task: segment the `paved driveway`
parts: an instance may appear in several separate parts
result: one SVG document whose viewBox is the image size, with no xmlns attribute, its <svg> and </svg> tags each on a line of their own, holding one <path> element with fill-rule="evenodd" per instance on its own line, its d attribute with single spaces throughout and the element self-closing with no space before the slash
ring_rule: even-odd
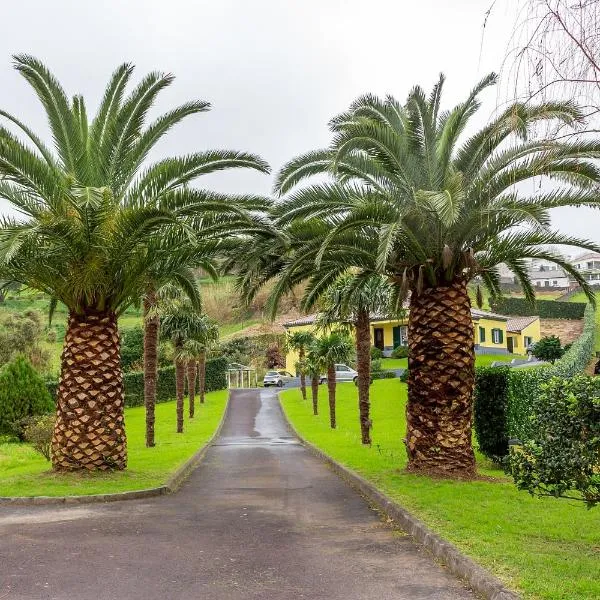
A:
<svg viewBox="0 0 600 600">
<path fill-rule="evenodd" d="M 147 500 L 72 507 L 0 508 L 0 599 L 13 600 L 172 600 L 323 599 L 332 600 L 411 599 L 465 599 L 474 597 L 406 537 L 389 529 L 355 492 L 294 440 L 286 429 L 275 395 L 271 391 L 239 390 L 233 393 L 229 413 L 221 435 L 204 460 L 177 495 Z"/>
</svg>

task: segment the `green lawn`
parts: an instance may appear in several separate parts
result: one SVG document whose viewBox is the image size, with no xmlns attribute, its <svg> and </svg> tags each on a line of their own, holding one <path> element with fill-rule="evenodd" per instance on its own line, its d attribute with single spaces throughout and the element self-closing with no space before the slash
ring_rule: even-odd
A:
<svg viewBox="0 0 600 600">
<path fill-rule="evenodd" d="M 600 308 L 595 311 L 596 328 L 595 345 L 595 351 L 600 351 Z M 573 302 L 586 303 L 588 302 L 587 298 L 583 292 L 579 292 L 571 297 L 568 301 Z M 600 299 L 600 294 L 598 294 L 596 299 Z"/>
<path fill-rule="evenodd" d="M 297 388 L 281 393 L 284 410 L 301 435 L 322 449 L 335 459 L 363 475 L 467 554 L 492 571 L 509 586 L 521 592 L 527 599 L 582 600 L 600 597 L 600 509 L 586 510 L 582 504 L 571 501 L 532 498 L 526 492 L 520 492 L 490 463 L 478 455 L 481 474 L 496 478 L 496 481 L 457 482 L 410 475 L 403 472 L 406 461 L 404 446 L 406 386 L 397 380 L 376 380 L 372 386 L 373 447 L 361 447 L 355 386 L 346 384 L 338 387 L 338 428 L 333 432 L 328 425 L 326 393 L 320 393 L 320 416 L 313 417 L 309 400 L 303 402 Z"/>
<path fill-rule="evenodd" d="M 102 474 L 55 474 L 49 468 L 49 463 L 26 444 L 5 443 L 0 445 L 0 496 L 33 496 L 37 495 L 52 496 L 110 493 L 154 487 L 164 484 L 170 475 L 199 449 L 213 434 L 221 420 L 226 405 L 228 390 L 207 393 L 205 405 L 196 404 L 196 418 L 185 420 L 184 434 L 176 434 L 176 413 L 175 402 L 156 404 L 156 447 L 147 449 L 144 442 L 145 426 L 145 413 L 143 407 L 130 408 L 125 410 L 129 457 L 127 471 Z"/>
<path fill-rule="evenodd" d="M 490 366 L 494 361 L 509 362 L 513 359 L 523 359 L 523 355 L 509 354 L 476 354 L 476 366 Z M 408 358 L 399 359 L 385 358 L 381 361 L 383 369 L 394 369 L 407 368 L 408 364 Z"/>
</svg>

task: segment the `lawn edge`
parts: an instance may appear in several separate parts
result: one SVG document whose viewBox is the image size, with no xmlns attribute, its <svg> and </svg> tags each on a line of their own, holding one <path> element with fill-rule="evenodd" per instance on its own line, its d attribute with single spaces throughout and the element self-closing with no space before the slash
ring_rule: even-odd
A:
<svg viewBox="0 0 600 600">
<path fill-rule="evenodd" d="M 219 423 L 212 435 L 189 459 L 169 476 L 164 484 L 157 487 L 104 494 L 64 496 L 0 496 L 0 505 L 30 506 L 34 505 L 81 504 L 90 504 L 142 499 L 176 493 L 191 474 L 201 463 L 208 449 L 220 434 L 227 416 L 230 405 L 230 394 L 228 394 L 226 405 Z"/>
<path fill-rule="evenodd" d="M 291 422 L 285 410 L 278 392 L 277 397 L 288 428 L 312 454 L 326 463 L 335 473 L 358 491 L 365 499 L 395 523 L 418 543 L 424 547 L 454 575 L 466 581 L 473 590 L 487 600 L 520 600 L 521 596 L 505 587 L 499 579 L 461 551 L 451 543 L 441 537 L 408 511 L 386 495 L 373 484 L 354 471 L 344 466 L 302 436 Z"/>
</svg>

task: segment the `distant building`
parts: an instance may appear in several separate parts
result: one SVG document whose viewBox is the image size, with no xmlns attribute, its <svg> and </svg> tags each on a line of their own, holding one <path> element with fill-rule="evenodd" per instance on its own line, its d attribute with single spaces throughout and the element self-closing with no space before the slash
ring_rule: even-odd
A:
<svg viewBox="0 0 600 600">
<path fill-rule="evenodd" d="M 570 277 L 563 269 L 551 263 L 533 265 L 528 274 L 535 288 L 570 288 Z"/>
<path fill-rule="evenodd" d="M 590 252 L 581 255 L 573 259 L 572 263 L 575 268 L 579 271 L 586 281 L 592 284 L 600 285 L 600 254 L 594 252 Z"/>
</svg>

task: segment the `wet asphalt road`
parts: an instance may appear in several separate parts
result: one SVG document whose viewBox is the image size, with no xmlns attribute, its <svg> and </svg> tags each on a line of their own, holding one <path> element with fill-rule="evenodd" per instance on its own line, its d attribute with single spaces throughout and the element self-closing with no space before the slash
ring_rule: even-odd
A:
<svg viewBox="0 0 600 600">
<path fill-rule="evenodd" d="M 204 461 L 176 495 L 146 500 L 66 508 L 46 507 L 0 508 L 0 600 L 190 600 L 293 599 L 362 600 L 373 599 L 448 600 L 473 598 L 472 594 L 434 562 L 407 537 L 391 530 L 354 490 L 337 477 L 288 434 L 275 394 L 270 391 L 234 391 L 222 434 L 208 452 Z"/>
</svg>

